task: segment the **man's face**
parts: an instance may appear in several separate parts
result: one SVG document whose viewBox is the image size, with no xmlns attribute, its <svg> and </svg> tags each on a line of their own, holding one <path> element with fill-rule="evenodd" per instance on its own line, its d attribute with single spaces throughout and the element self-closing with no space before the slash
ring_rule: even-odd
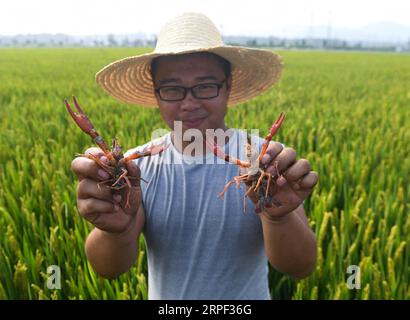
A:
<svg viewBox="0 0 410 320">
<path fill-rule="evenodd" d="M 231 84 L 231 76 L 227 80 L 221 64 L 215 57 L 206 55 L 189 54 L 181 56 L 173 56 L 161 57 L 157 62 L 154 83 L 155 88 L 166 86 L 176 86 L 191 87 L 199 84 L 214 83 L 220 84 L 225 80 L 218 96 L 214 98 L 206 99 L 198 99 L 193 96 L 191 91 L 188 91 L 186 97 L 181 101 L 175 101 L 171 102 L 162 100 L 156 92 L 156 97 L 160 112 L 164 120 L 171 129 L 174 129 L 174 121 L 182 121 L 182 131 L 192 128 L 198 129 L 204 134 L 207 129 L 212 129 L 225 128 L 224 118 L 227 110 L 227 105 Z"/>
</svg>

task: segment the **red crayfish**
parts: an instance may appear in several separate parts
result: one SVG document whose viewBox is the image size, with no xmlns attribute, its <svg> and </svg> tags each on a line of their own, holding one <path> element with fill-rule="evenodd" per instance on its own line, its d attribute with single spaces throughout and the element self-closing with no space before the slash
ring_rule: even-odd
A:
<svg viewBox="0 0 410 320">
<path fill-rule="evenodd" d="M 268 208 L 274 205 L 279 207 L 282 205 L 274 197 L 277 188 L 276 181 L 281 175 L 278 168 L 278 163 L 274 161 L 274 173 L 272 174 L 266 171 L 268 165 L 263 165 L 261 161 L 265 153 L 272 138 L 276 133 L 285 119 L 285 115 L 282 111 L 279 116 L 272 126 L 269 132 L 265 137 L 261 152 L 257 158 L 258 162 L 258 166 L 255 170 L 251 170 L 252 165 L 251 158 L 251 146 L 250 137 L 248 136 L 246 147 L 246 151 L 247 161 L 243 161 L 224 154 L 216 143 L 210 143 L 207 139 L 206 143 L 216 156 L 230 163 L 238 165 L 244 173 L 234 177 L 234 178 L 227 183 L 222 192 L 218 193 L 222 199 L 225 193 L 232 184 L 236 183 L 236 187 L 239 187 L 242 182 L 249 186 L 243 198 L 244 204 L 244 212 L 246 212 L 246 198 L 254 191 L 258 200 L 254 211 L 259 214 L 264 208 Z"/>
<path fill-rule="evenodd" d="M 95 161 L 101 169 L 108 173 L 109 178 L 99 183 L 98 186 L 101 184 L 105 184 L 112 189 L 118 191 L 124 188 L 131 188 L 131 179 L 137 179 L 145 181 L 141 178 L 139 178 L 128 176 L 128 172 L 126 169 L 126 162 L 143 157 L 155 155 L 164 151 L 166 147 L 162 145 L 156 145 L 146 149 L 141 152 L 137 151 L 126 157 L 123 156 L 122 150 L 116 138 L 113 138 L 111 150 L 106 143 L 94 128 L 91 122 L 80 107 L 75 97 L 73 96 L 74 103 L 77 110 L 78 114 L 73 111 L 67 100 L 65 100 L 65 104 L 70 115 L 81 130 L 90 136 L 101 149 L 105 156 L 108 160 L 108 164 L 104 163 L 100 158 L 91 154 L 78 154 L 76 155 L 86 157 Z M 129 202 L 129 191 L 127 194 L 126 207 L 130 207 Z"/>
</svg>

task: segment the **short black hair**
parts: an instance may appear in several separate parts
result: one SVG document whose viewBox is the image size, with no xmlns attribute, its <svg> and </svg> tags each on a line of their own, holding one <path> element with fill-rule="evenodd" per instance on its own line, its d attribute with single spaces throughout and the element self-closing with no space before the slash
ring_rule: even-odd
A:
<svg viewBox="0 0 410 320">
<path fill-rule="evenodd" d="M 195 53 L 192 53 L 177 55 L 180 56 L 195 54 L 205 56 L 209 56 L 215 58 L 218 62 L 223 70 L 226 77 L 228 78 L 231 74 L 231 64 L 229 61 L 222 57 L 216 54 L 209 52 L 199 52 Z M 156 57 L 158 58 L 154 58 L 151 62 L 150 68 L 152 80 L 154 81 L 155 76 L 157 69 L 158 59 L 162 58 L 160 57 Z"/>
</svg>

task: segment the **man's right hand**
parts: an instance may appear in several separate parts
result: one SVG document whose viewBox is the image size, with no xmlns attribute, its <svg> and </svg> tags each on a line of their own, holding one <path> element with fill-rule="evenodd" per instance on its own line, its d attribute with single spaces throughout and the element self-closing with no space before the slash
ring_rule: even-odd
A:
<svg viewBox="0 0 410 320">
<path fill-rule="evenodd" d="M 71 167 L 72 171 L 76 174 L 79 180 L 77 191 L 77 205 L 80 215 L 97 227 L 100 230 L 114 234 L 121 234 L 127 231 L 134 221 L 141 203 L 140 174 L 140 169 L 131 161 L 127 163 L 128 176 L 134 177 L 138 179 L 130 179 L 132 187 L 130 188 L 126 187 L 118 191 L 109 188 L 108 184 L 97 184 L 108 178 L 100 173 L 108 175 L 95 161 L 86 157 L 77 157 L 72 162 Z M 104 154 L 99 148 L 88 148 L 85 153 L 94 155 L 103 159 Z M 129 203 L 130 207 L 126 207 L 128 192 L 129 194 Z"/>
</svg>

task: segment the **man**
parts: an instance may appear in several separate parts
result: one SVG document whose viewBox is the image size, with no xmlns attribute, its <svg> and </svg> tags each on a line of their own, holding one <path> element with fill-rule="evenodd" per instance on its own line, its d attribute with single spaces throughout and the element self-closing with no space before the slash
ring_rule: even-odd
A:
<svg viewBox="0 0 410 320">
<path fill-rule="evenodd" d="M 272 141 L 262 161 L 273 174 L 275 161 L 283 177 L 277 180 L 278 187 L 274 197 L 281 205 L 264 208 L 261 213 L 244 215 L 243 188 L 227 190 L 224 201 L 216 197 L 226 183 L 238 174 L 238 167 L 233 164 L 214 163 L 215 156 L 204 148 L 204 140 L 195 136 L 196 131 L 203 139 L 208 129 L 225 133 L 221 148 L 230 155 L 236 150 L 244 150 L 247 138 L 237 130 L 229 130 L 224 120 L 228 105 L 248 100 L 266 90 L 279 79 L 281 67 L 280 58 L 270 51 L 225 46 L 216 28 L 208 18 L 200 14 L 189 13 L 177 17 L 164 26 L 160 33 L 155 51 L 150 54 L 128 58 L 112 63 L 97 74 L 97 82 L 110 94 L 122 101 L 145 105 L 157 105 L 164 121 L 171 129 L 170 133 L 128 153 L 143 149 L 153 144 L 163 143 L 169 147 L 161 154 L 127 163 L 128 175 L 138 178 L 142 175 L 148 184 L 132 178 L 132 189 L 115 195 L 109 188 L 98 188 L 97 183 L 108 177 L 92 160 L 81 157 L 73 160 L 72 169 L 80 179 L 77 198 L 79 213 L 97 227 L 90 233 L 85 245 L 87 257 L 96 272 L 104 277 L 113 278 L 129 270 L 137 258 L 139 236 L 143 231 L 147 244 L 149 276 L 148 283 L 149 299 L 269 299 L 267 260 L 276 269 L 297 278 L 304 278 L 314 270 L 316 257 L 316 239 L 307 222 L 303 201 L 311 192 L 318 178 L 306 159 L 296 160 L 296 151 Z M 255 194 L 250 194 L 247 207 L 254 206 Z M 125 192 L 130 192 L 129 207 L 125 206 Z M 99 149 L 90 149 L 86 152 L 101 156 Z M 193 139 L 185 139 L 190 130 L 194 132 Z M 245 157 L 244 151 L 239 151 L 238 158 Z M 196 148 L 189 148 L 196 141 Z"/>
</svg>

